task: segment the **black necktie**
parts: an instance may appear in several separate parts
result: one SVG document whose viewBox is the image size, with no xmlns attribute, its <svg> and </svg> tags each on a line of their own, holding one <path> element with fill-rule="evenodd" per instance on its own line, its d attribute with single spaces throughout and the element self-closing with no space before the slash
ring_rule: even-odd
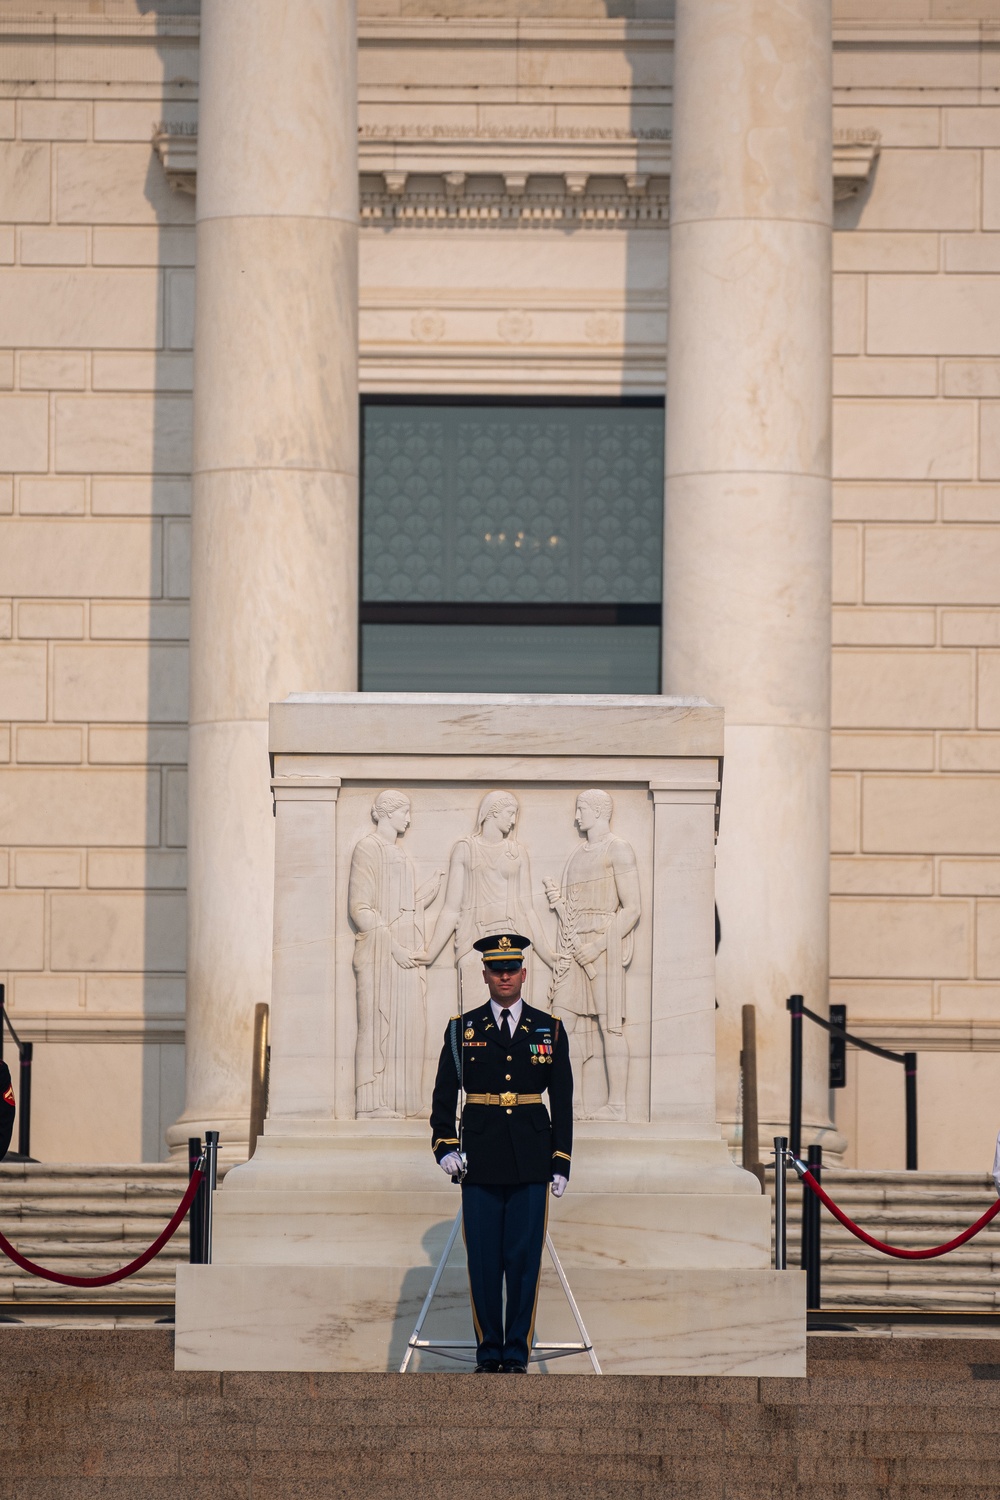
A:
<svg viewBox="0 0 1000 1500">
<path fill-rule="evenodd" d="M 510 1019 L 508 1010 L 504 1009 L 502 1015 L 500 1025 L 500 1032 L 501 1040 L 507 1044 L 509 1044 L 511 1040 Z"/>
</svg>

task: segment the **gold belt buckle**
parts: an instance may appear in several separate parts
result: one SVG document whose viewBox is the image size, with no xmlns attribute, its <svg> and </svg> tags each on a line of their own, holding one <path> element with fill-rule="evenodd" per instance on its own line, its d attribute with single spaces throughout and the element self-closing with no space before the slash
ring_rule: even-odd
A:
<svg viewBox="0 0 1000 1500">
<path fill-rule="evenodd" d="M 518 1101 L 518 1094 L 511 1092 L 505 1092 L 500 1094 L 500 1105 L 507 1107 L 515 1106 Z"/>
</svg>

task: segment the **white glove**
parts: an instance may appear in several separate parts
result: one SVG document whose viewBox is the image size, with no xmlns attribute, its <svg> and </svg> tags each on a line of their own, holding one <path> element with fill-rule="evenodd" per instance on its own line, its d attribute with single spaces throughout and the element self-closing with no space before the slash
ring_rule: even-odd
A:
<svg viewBox="0 0 1000 1500">
<path fill-rule="evenodd" d="M 462 1165 L 461 1155 L 457 1152 L 451 1152 L 439 1161 L 439 1165 L 444 1172 L 451 1177 L 452 1176 L 461 1175 Z"/>
<path fill-rule="evenodd" d="M 552 1179 L 551 1189 L 553 1197 L 561 1198 L 568 1184 L 568 1179 L 561 1175 L 554 1175 Z"/>
</svg>

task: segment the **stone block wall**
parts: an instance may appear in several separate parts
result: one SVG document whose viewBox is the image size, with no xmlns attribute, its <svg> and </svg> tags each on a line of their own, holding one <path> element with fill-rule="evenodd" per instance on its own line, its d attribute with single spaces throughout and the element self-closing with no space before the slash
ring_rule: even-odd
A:
<svg viewBox="0 0 1000 1500">
<path fill-rule="evenodd" d="M 882 146 L 871 181 L 858 197 L 838 206 L 835 240 L 835 560 L 833 638 L 833 844 L 831 926 L 831 998 L 848 1004 L 850 1021 L 873 1041 L 920 1050 L 922 1166 L 987 1167 L 1000 1118 L 995 1103 L 1000 1085 L 1000 420 L 1000 362 L 996 334 L 1000 295 L 1000 85 L 990 28 L 972 23 L 990 8 L 914 0 L 879 19 L 842 1 L 835 59 L 836 126 L 879 131 Z M 852 1053 L 850 1087 L 838 1101 L 838 1123 L 851 1139 L 850 1166 L 898 1166 L 903 1162 L 903 1086 L 900 1068 Z"/>
<path fill-rule="evenodd" d="M 196 128 L 198 0 L 36 0 L 0 10 L 0 791 L 0 967 L 15 1024 L 36 1044 L 35 1154 L 81 1160 L 157 1158 L 182 1093 L 187 591 L 194 251 L 192 197 L 171 189 L 150 140 L 157 122 Z M 973 1170 L 987 1164 L 1000 1117 L 1000 460 L 1000 54 L 995 0 L 835 0 L 836 128 L 881 136 L 871 182 L 838 206 L 835 242 L 835 533 L 832 998 L 847 1002 L 852 1025 L 876 1042 L 920 1050 L 922 1164 Z M 362 250 L 362 369 L 366 388 L 659 393 L 662 379 L 666 226 L 626 232 L 365 231 Z M 482 136 L 517 124 L 546 136 L 591 125 L 661 129 L 669 125 L 669 0 L 582 0 L 453 0 L 470 27 L 440 26 L 441 0 L 366 0 L 362 5 L 362 122 Z M 902 1165 L 902 1070 L 852 1053 L 850 1087 L 835 1102 L 854 1166 Z M 500 327 L 510 308 L 524 312 L 514 342 Z"/>
<path fill-rule="evenodd" d="M 172 19 L 142 14 L 146 7 L 111 7 L 100 47 L 94 47 L 94 8 L 67 4 L 0 16 L 0 449 L 0 844 L 0 964 L 12 1022 L 35 1046 L 32 1151 L 42 1159 L 129 1161 L 162 1157 L 164 1132 L 183 1100 L 188 585 L 193 297 L 193 201 L 171 191 L 150 147 L 151 134 L 166 110 L 192 120 L 197 63 L 196 31 L 178 3 Z"/>
</svg>

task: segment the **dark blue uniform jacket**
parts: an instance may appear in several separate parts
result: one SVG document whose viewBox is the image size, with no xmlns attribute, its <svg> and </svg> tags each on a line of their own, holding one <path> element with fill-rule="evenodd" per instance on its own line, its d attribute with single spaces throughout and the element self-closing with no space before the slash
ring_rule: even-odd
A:
<svg viewBox="0 0 1000 1500">
<path fill-rule="evenodd" d="M 459 1146 L 456 1124 L 459 1083 L 449 1028 L 458 1025 L 466 1095 L 541 1094 L 548 1091 L 549 1111 L 544 1104 L 479 1104 L 467 1102 L 463 1114 L 463 1144 L 468 1160 L 468 1183 L 498 1185 L 550 1181 L 554 1174 L 569 1178 L 572 1146 L 573 1086 L 568 1039 L 560 1021 L 552 1015 L 524 1004 L 518 1026 L 509 1046 L 503 1044 L 489 1003 L 472 1010 L 446 1030 L 433 1096 L 431 1119 L 432 1148 L 438 1161 Z"/>
</svg>

